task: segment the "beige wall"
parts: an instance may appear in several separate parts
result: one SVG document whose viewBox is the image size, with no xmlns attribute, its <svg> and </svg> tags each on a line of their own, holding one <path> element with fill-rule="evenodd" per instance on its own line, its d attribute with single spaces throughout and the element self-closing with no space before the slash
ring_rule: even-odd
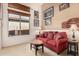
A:
<svg viewBox="0 0 79 59">
<path fill-rule="evenodd" d="M 61 11 L 59 11 L 59 4 L 57 3 L 52 4 L 54 3 L 46 3 L 42 5 L 42 11 L 43 11 L 48 8 L 52 6 L 54 6 L 54 17 L 52 17 L 52 24 L 47 26 L 45 26 L 43 22 L 42 26 L 43 24 L 43 29 L 52 30 L 61 30 L 62 29 L 61 26 L 62 22 L 74 17 L 79 17 L 79 4 L 78 3 L 74 4 L 76 3 L 71 3 L 69 8 L 65 9 Z M 42 20 L 43 20 L 43 19 L 42 18 Z"/>
<path fill-rule="evenodd" d="M 35 10 L 39 11 L 40 15 L 39 19 L 40 21 L 40 25 L 43 29 L 48 29 L 53 30 L 51 29 L 56 30 L 61 29 L 61 23 L 64 21 L 68 20 L 70 18 L 74 17 L 78 17 L 79 15 L 79 9 L 78 11 L 79 7 L 79 4 L 70 4 L 70 7 L 64 10 L 59 12 L 59 6 L 58 5 L 60 4 L 43 4 L 42 6 L 42 12 L 41 10 L 41 5 L 37 4 L 23 4 L 26 5 L 31 6 L 31 11 L 30 24 L 30 35 L 26 35 L 18 36 L 8 37 L 8 14 L 7 10 L 8 6 L 5 2 L 5 4 L 3 4 L 3 18 L 2 25 L 3 23 L 2 32 L 2 39 L 1 43 L 2 41 L 2 46 L 5 47 L 14 45 L 19 44 L 25 43 L 30 41 L 31 40 L 35 38 L 35 31 L 40 29 L 38 28 L 40 27 L 34 27 L 34 10 Z M 41 15 L 43 10 L 47 9 L 48 8 L 52 6 L 56 7 L 54 9 L 55 13 L 54 11 L 54 17 L 52 17 L 52 24 L 47 26 L 44 26 L 43 20 L 42 22 L 41 19 L 42 20 L 44 19 L 40 17 L 44 17 Z"/>
<path fill-rule="evenodd" d="M 41 12 L 41 8 L 40 4 L 29 4 L 25 3 L 27 4 L 23 4 L 31 7 L 30 14 L 31 14 L 30 19 L 30 35 L 24 35 L 16 36 L 8 37 L 8 13 L 7 8 L 8 10 L 8 4 L 7 3 L 3 3 L 3 16 L 2 25 L 3 23 L 2 32 L 2 42 L 1 40 L 2 44 L 2 47 L 5 47 L 19 44 L 26 43 L 34 39 L 35 37 L 35 30 L 36 28 L 34 26 L 34 10 L 40 11 L 38 12 L 40 13 Z M 41 13 L 39 18 L 40 20 L 41 18 Z M 38 29 L 38 28 L 37 27 L 37 29 Z"/>
</svg>

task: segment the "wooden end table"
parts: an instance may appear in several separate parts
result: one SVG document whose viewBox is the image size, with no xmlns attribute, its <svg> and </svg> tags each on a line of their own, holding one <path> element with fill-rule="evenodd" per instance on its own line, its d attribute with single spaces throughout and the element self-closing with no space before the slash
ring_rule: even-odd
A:
<svg viewBox="0 0 79 59">
<path fill-rule="evenodd" d="M 35 48 L 35 55 L 37 55 L 37 51 L 39 50 L 39 47 L 43 47 L 40 49 L 42 49 L 42 53 L 44 53 L 44 49 L 43 42 L 39 40 L 35 40 L 30 43 L 30 48 L 32 51 L 32 48 Z"/>
<path fill-rule="evenodd" d="M 78 46 L 79 40 L 68 40 L 68 45 L 67 54 L 70 54 L 75 56 L 78 55 Z"/>
</svg>

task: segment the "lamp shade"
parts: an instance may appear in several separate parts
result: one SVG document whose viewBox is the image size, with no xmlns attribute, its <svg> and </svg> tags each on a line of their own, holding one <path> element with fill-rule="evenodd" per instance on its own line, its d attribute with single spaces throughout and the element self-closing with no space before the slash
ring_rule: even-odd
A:
<svg viewBox="0 0 79 59">
<path fill-rule="evenodd" d="M 70 30 L 72 30 L 76 31 L 77 29 L 77 25 L 76 24 L 72 24 L 70 28 Z"/>
</svg>

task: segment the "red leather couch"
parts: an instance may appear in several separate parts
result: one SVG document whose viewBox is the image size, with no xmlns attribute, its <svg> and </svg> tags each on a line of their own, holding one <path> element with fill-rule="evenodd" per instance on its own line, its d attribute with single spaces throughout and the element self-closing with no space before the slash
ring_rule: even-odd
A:
<svg viewBox="0 0 79 59">
<path fill-rule="evenodd" d="M 42 41 L 44 43 L 44 47 L 45 46 L 50 49 L 54 51 L 58 54 L 67 48 L 68 40 L 66 32 L 56 32 L 51 31 L 47 32 L 43 32 L 42 34 L 36 36 L 37 39 Z"/>
</svg>

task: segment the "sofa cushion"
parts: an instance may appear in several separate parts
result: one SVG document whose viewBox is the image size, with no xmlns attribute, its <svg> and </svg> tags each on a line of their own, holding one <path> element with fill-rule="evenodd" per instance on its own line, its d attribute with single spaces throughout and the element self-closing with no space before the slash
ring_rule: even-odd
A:
<svg viewBox="0 0 79 59">
<path fill-rule="evenodd" d="M 67 36 L 66 32 L 61 32 L 59 33 L 63 38 L 67 38 Z"/>
<path fill-rule="evenodd" d="M 39 34 L 39 37 L 43 37 L 43 34 Z"/>
<path fill-rule="evenodd" d="M 58 39 L 60 37 L 57 32 L 55 35 L 54 33 L 54 38 L 52 39 Z"/>
<path fill-rule="evenodd" d="M 49 39 L 53 39 L 53 33 L 49 32 L 47 38 Z"/>
<path fill-rule="evenodd" d="M 62 35 L 60 31 L 59 33 L 58 33 L 54 35 L 54 39 L 61 39 L 65 38 L 65 35 L 63 33 Z"/>
<path fill-rule="evenodd" d="M 52 32 L 48 32 L 52 34 L 52 39 L 54 37 L 54 33 Z"/>
<path fill-rule="evenodd" d="M 54 31 L 53 33 L 54 35 L 58 33 L 58 31 Z"/>
<path fill-rule="evenodd" d="M 48 40 L 47 44 L 49 44 L 53 46 L 56 46 L 56 44 L 55 40 Z"/>
</svg>

